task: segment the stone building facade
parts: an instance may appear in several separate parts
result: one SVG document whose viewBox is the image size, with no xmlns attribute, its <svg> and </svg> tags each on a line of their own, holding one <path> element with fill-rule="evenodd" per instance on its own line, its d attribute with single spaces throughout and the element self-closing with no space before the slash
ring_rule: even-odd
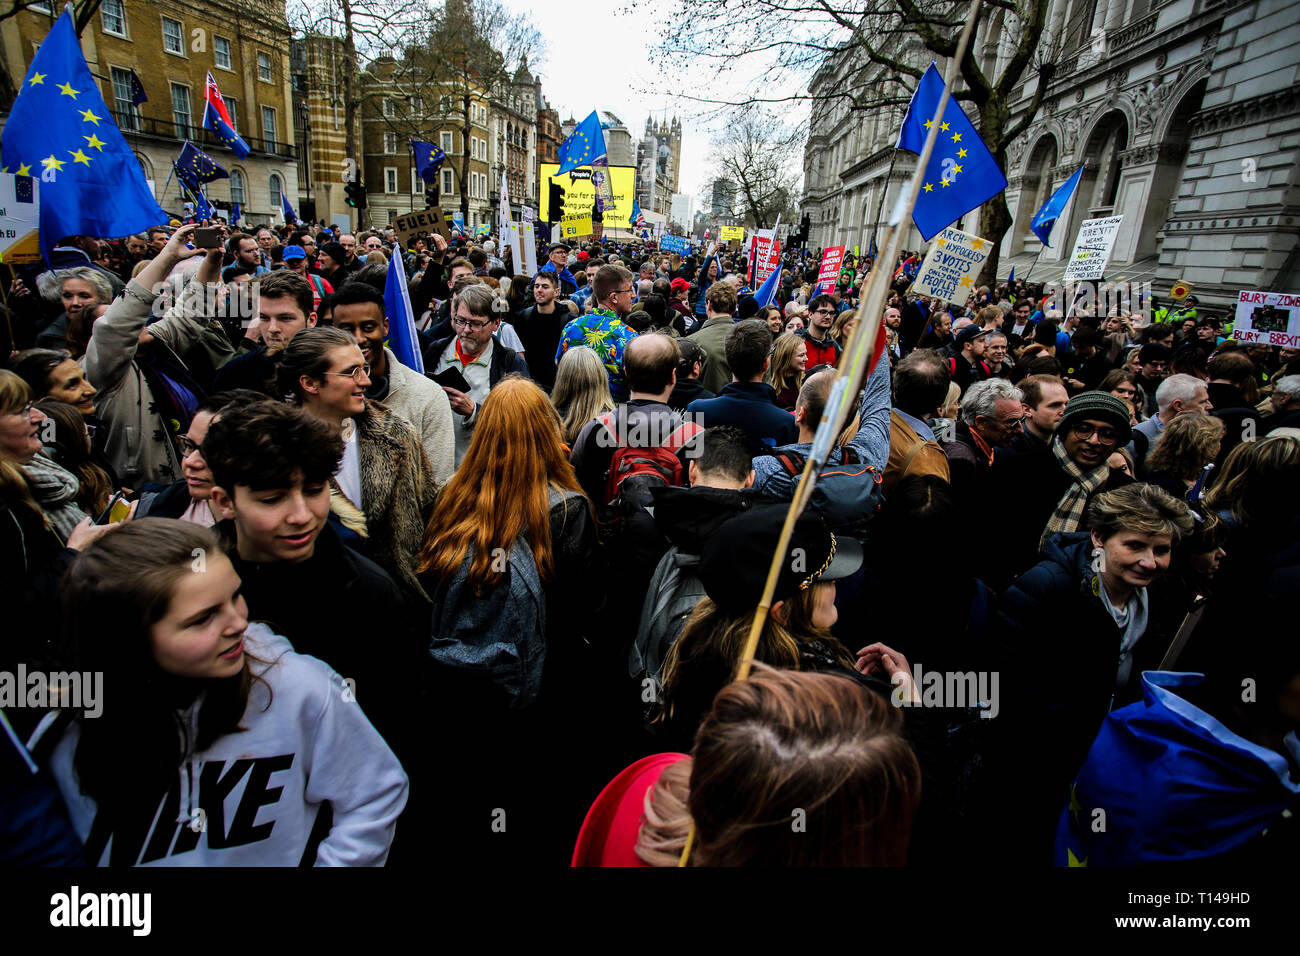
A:
<svg viewBox="0 0 1300 956">
<path fill-rule="evenodd" d="M 675 117 L 670 121 L 658 122 L 648 116 L 644 134 L 638 148 L 636 196 L 642 212 L 653 212 L 667 217 L 671 215 L 672 197 L 678 191 L 681 156 L 681 122 Z"/>
<path fill-rule="evenodd" d="M 525 58 L 509 82 L 492 91 L 490 109 L 491 131 L 489 143 L 490 168 L 489 181 L 491 197 L 498 197 L 504 171 L 511 208 L 512 219 L 519 221 L 522 205 L 537 208 L 538 152 L 538 82 L 530 72 Z M 494 205 L 500 200 L 493 198 Z"/>
<path fill-rule="evenodd" d="M 188 138 L 231 174 L 206 186 L 208 198 L 222 206 L 238 201 L 246 224 L 283 222 L 281 195 L 297 205 L 299 188 L 289 61 L 290 31 L 284 1 L 214 0 L 201 4 L 181 3 L 164 6 L 106 0 L 81 36 L 82 52 L 118 127 L 137 156 L 162 208 L 179 215 L 184 200 L 170 168 Z M 37 3 L 0 22 L 0 40 L 13 88 L 19 88 L 36 51 L 62 9 L 54 0 Z M 216 80 L 238 132 L 251 149 L 241 160 L 202 127 L 206 76 L 210 71 Z M 138 107 L 131 103 L 130 71 L 134 69 L 149 99 Z"/>
<path fill-rule="evenodd" d="M 345 204 L 345 175 L 348 171 L 343 83 L 343 43 L 340 38 L 312 35 L 292 40 L 290 51 L 292 90 L 295 118 L 295 142 L 299 157 L 299 195 L 296 207 L 301 218 L 333 223 L 347 218 L 350 228 L 356 228 L 358 211 Z M 355 141 L 361 143 L 360 126 L 357 122 Z"/>
</svg>

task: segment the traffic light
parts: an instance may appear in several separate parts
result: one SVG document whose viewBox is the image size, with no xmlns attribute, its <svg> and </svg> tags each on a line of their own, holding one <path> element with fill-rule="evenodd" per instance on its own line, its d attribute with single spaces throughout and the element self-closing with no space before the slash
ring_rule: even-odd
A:
<svg viewBox="0 0 1300 956">
<path fill-rule="evenodd" d="M 366 188 L 362 182 L 350 182 L 345 185 L 345 201 L 348 206 L 355 208 L 365 208 L 367 204 L 366 195 Z"/>
<path fill-rule="evenodd" d="M 549 221 L 554 222 L 559 221 L 564 216 L 565 189 L 553 181 L 549 185 Z"/>
<path fill-rule="evenodd" d="M 438 185 L 434 184 L 427 187 L 425 195 L 426 203 L 426 207 L 434 207 L 438 206 L 440 199 L 440 193 Z"/>
</svg>

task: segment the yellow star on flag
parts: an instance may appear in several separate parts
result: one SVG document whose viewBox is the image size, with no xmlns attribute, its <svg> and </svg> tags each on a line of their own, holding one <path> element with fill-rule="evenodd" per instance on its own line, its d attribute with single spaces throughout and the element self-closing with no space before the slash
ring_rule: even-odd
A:
<svg viewBox="0 0 1300 956">
<path fill-rule="evenodd" d="M 73 157 L 74 162 L 84 164 L 88 166 L 90 163 L 90 158 L 81 150 L 79 149 L 74 152 L 69 150 L 71 156 Z"/>
<path fill-rule="evenodd" d="M 923 124 L 928 131 L 933 125 L 933 120 L 928 120 Z"/>
<path fill-rule="evenodd" d="M 967 150 L 964 148 L 957 150 L 957 156 L 960 158 L 964 158 L 967 154 Z"/>
<path fill-rule="evenodd" d="M 969 276 L 965 276 L 960 280 L 959 285 L 965 287 L 969 287 L 973 286 L 973 280 Z"/>
<path fill-rule="evenodd" d="M 972 248 L 978 251 L 982 251 L 984 243 L 984 241 L 980 238 L 977 237 L 972 239 Z"/>
<path fill-rule="evenodd" d="M 928 183 L 924 183 L 924 191 L 928 193 L 932 191 L 932 184 Z"/>
<path fill-rule="evenodd" d="M 1078 825 L 1078 813 L 1084 809 L 1077 797 L 1077 782 L 1072 784 L 1070 789 L 1069 812 L 1074 823 Z"/>
<path fill-rule="evenodd" d="M 80 112 L 84 121 L 93 123 L 97 126 L 100 118 L 90 110 L 88 109 Z"/>
<path fill-rule="evenodd" d="M 75 100 L 80 91 L 74 89 L 66 82 L 58 87 L 62 95 L 66 95 L 70 96 Z"/>
<path fill-rule="evenodd" d="M 963 172 L 963 166 L 954 164 L 955 173 L 959 173 Z"/>
<path fill-rule="evenodd" d="M 34 85 L 42 85 L 45 79 L 48 74 L 43 74 L 38 72 L 38 73 L 33 74 L 32 78 L 29 80 L 29 84 Z"/>
<path fill-rule="evenodd" d="M 950 182 L 947 178 L 941 180 L 941 186 L 945 188 L 949 186 Z"/>
<path fill-rule="evenodd" d="M 47 170 L 52 168 L 60 172 L 62 167 L 67 162 L 60 160 L 52 155 L 40 161 Z"/>
<path fill-rule="evenodd" d="M 1087 866 L 1087 858 L 1085 857 L 1081 860 L 1077 858 L 1071 849 L 1067 848 L 1067 866 L 1070 868 L 1082 868 Z"/>
<path fill-rule="evenodd" d="M 949 123 L 943 122 L 940 127 L 941 131 L 946 132 L 949 130 Z"/>
<path fill-rule="evenodd" d="M 961 133 L 957 133 L 953 135 L 952 140 L 954 142 L 960 142 L 962 134 Z"/>
<path fill-rule="evenodd" d="M 20 164 L 19 169 L 18 167 L 17 175 L 27 176 L 31 176 L 30 169 L 30 164 Z"/>
<path fill-rule="evenodd" d="M 102 152 L 103 146 L 107 144 L 98 138 L 96 133 L 89 136 L 83 136 L 83 138 L 87 140 L 88 147 L 97 149 Z"/>
</svg>

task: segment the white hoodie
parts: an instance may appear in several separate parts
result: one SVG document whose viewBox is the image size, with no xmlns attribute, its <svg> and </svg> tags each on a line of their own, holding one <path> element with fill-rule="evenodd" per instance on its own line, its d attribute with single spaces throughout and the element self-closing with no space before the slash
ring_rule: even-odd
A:
<svg viewBox="0 0 1300 956">
<path fill-rule="evenodd" d="M 73 764 L 80 726 L 75 721 L 53 751 L 50 763 L 76 832 L 99 865 L 242 866 L 299 866 L 323 802 L 332 806 L 332 825 L 316 851 L 317 866 L 379 866 L 385 862 L 394 836 L 396 820 L 407 802 L 408 782 L 400 763 L 353 699 L 342 679 L 320 660 L 294 652 L 288 641 L 262 624 L 250 624 L 245 633 L 245 650 L 270 665 L 253 664 L 273 693 L 260 681 L 253 681 L 241 726 L 246 730 L 223 735 L 203 752 L 193 753 L 180 765 L 178 779 L 149 820 L 147 812 L 138 832 L 106 834 L 96 826 L 96 802 L 81 793 Z M 200 699 L 176 717 L 187 728 L 187 740 L 195 739 Z"/>
</svg>

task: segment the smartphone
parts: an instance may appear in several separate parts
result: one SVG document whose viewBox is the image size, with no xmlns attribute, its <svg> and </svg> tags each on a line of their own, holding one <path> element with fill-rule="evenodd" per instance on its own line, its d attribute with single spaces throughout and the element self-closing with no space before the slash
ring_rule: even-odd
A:
<svg viewBox="0 0 1300 956">
<path fill-rule="evenodd" d="M 193 241 L 196 248 L 201 248 L 210 249 L 219 247 L 222 243 L 220 228 L 201 227 L 194 230 L 193 237 Z"/>
<path fill-rule="evenodd" d="M 453 367 L 450 367 L 436 374 L 431 374 L 427 376 L 440 385 L 466 393 L 470 393 L 471 387 L 460 370 Z"/>
<path fill-rule="evenodd" d="M 131 508 L 125 492 L 119 491 L 113 495 L 104 511 L 95 519 L 94 524 L 99 525 L 121 522 L 129 516 Z"/>
</svg>

